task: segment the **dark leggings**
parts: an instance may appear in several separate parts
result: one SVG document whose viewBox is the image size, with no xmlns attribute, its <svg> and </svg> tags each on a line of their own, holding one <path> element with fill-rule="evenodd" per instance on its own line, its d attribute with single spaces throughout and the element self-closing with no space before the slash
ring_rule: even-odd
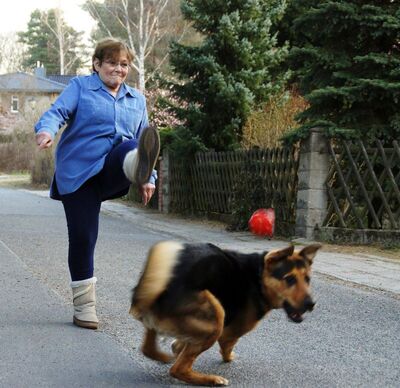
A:
<svg viewBox="0 0 400 388">
<path fill-rule="evenodd" d="M 109 199 L 120 197 L 128 193 L 130 181 L 126 178 L 122 168 L 124 159 L 127 153 L 137 147 L 137 140 L 128 140 L 114 147 L 107 156 L 105 162 L 103 169 L 95 176 L 86 181 L 79 189 L 72 193 L 60 196 L 63 204 L 67 222 L 69 242 L 68 263 L 72 281 L 84 280 L 93 277 L 94 269 L 94 251 L 98 235 L 99 219 L 99 215 L 102 201 Z"/>
</svg>

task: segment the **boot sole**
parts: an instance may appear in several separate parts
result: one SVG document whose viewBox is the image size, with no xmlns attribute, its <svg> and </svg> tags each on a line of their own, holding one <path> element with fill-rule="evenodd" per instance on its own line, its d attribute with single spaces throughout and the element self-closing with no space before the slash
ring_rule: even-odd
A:
<svg viewBox="0 0 400 388">
<path fill-rule="evenodd" d="M 160 150 L 160 140 L 158 132 L 156 128 L 152 127 L 146 127 L 143 131 L 139 139 L 138 152 L 138 165 L 137 165 L 135 181 L 139 187 L 145 184 L 149 181 L 151 174 L 155 166 Z"/>
<path fill-rule="evenodd" d="M 74 315 L 73 319 L 73 323 L 77 326 L 83 328 L 95 330 L 99 329 L 98 328 L 98 322 L 84 321 L 77 319 Z"/>
</svg>

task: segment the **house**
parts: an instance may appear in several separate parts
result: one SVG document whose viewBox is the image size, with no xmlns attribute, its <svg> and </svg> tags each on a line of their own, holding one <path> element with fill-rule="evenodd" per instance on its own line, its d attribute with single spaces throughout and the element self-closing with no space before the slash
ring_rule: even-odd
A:
<svg viewBox="0 0 400 388">
<path fill-rule="evenodd" d="M 38 67 L 33 74 L 21 72 L 0 75 L 0 135 L 10 133 L 18 124 L 22 120 L 28 120 L 27 118 L 31 116 L 36 116 L 45 110 L 65 88 L 69 81 L 73 76 L 47 76 L 44 67 Z"/>
</svg>

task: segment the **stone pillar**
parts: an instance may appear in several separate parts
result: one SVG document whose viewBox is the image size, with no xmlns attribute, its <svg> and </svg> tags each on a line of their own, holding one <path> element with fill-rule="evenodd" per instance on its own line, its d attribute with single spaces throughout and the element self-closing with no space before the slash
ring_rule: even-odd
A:
<svg viewBox="0 0 400 388">
<path fill-rule="evenodd" d="M 310 130 L 310 136 L 301 143 L 298 177 L 297 209 L 296 214 L 296 228 L 295 232 L 297 237 L 302 237 L 308 239 L 313 239 L 315 228 L 321 225 L 325 217 L 327 209 L 327 193 L 325 187 L 325 182 L 329 172 L 330 162 L 327 139 L 323 134 L 320 129 L 316 128 Z"/>
<path fill-rule="evenodd" d="M 159 182 L 159 194 L 158 207 L 160 212 L 165 213 L 169 213 L 169 201 L 170 203 L 169 194 L 169 156 L 168 151 L 164 149 L 162 155 L 160 163 Z"/>
</svg>

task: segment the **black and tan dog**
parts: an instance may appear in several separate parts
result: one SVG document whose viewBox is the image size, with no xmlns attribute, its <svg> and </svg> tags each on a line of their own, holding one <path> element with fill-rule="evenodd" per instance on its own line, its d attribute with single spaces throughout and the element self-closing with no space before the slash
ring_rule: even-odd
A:
<svg viewBox="0 0 400 388">
<path fill-rule="evenodd" d="M 282 249 L 263 253 L 245 254 L 219 248 L 211 244 L 183 244 L 170 241 L 158 243 L 151 248 L 142 276 L 134 290 L 130 314 L 142 322 L 146 329 L 142 350 L 147 357 L 162 362 L 171 362 L 176 356 L 176 360 L 170 370 L 170 375 L 191 384 L 202 385 L 227 385 L 228 381 L 221 376 L 203 374 L 192 370 L 192 365 L 198 356 L 218 341 L 223 360 L 229 363 L 233 358 L 232 349 L 240 337 L 252 330 L 269 310 L 283 308 L 290 320 L 297 323 L 301 322 L 303 313 L 313 310 L 314 304 L 310 292 L 310 276 L 312 260 L 321 246 L 317 244 L 307 246 L 298 251 L 292 246 Z M 157 334 L 172 336 L 175 340 L 172 345 L 173 356 L 162 352 L 157 345 Z"/>
</svg>

